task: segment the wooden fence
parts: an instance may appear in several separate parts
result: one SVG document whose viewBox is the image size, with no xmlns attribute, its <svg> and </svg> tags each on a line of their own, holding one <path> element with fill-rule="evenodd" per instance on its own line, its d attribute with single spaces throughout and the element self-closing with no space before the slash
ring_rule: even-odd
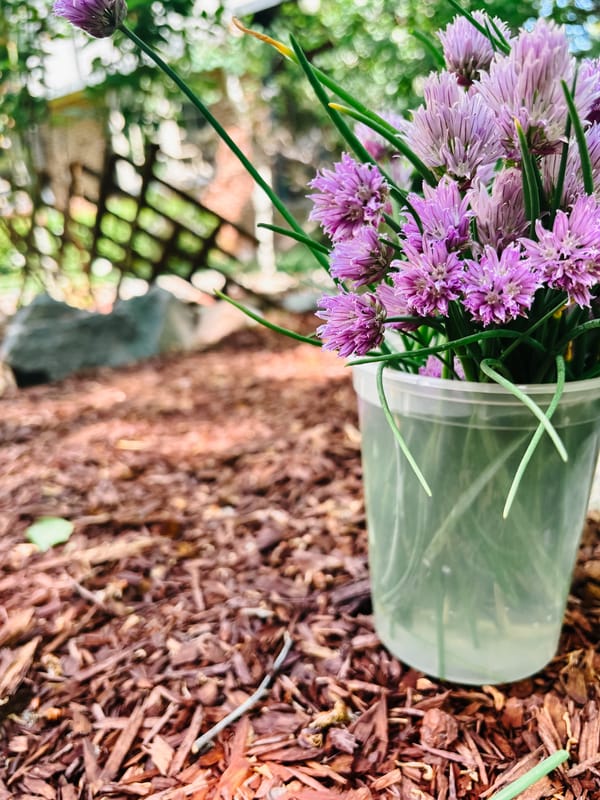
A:
<svg viewBox="0 0 600 800">
<path fill-rule="evenodd" d="M 158 147 L 148 148 L 146 162 L 139 168 L 128 158 L 109 152 L 102 174 L 97 173 L 87 167 L 73 165 L 68 215 L 64 225 L 63 248 L 69 241 L 88 250 L 91 262 L 100 257 L 106 258 L 124 275 L 131 274 L 151 281 L 160 274 L 171 273 L 187 279 L 200 268 L 231 269 L 239 259 L 253 252 L 257 243 L 255 237 L 241 227 L 207 208 L 190 194 L 170 185 L 158 175 Z M 77 201 L 80 197 L 95 207 L 92 224 L 86 231 L 78 220 Z M 96 183 L 96 193 L 86 189 L 91 180 Z M 123 166 L 128 167 L 129 181 L 123 180 Z"/>
<path fill-rule="evenodd" d="M 34 276 L 44 282 L 44 272 L 83 271 L 90 278 L 95 274 L 98 259 L 105 259 L 104 270 L 115 269 L 121 277 L 132 276 L 151 281 L 161 274 L 174 274 L 188 280 L 199 269 L 210 268 L 229 274 L 238 270 L 240 261 L 249 261 L 254 254 L 257 244 L 255 237 L 240 226 L 206 207 L 190 194 L 168 183 L 160 176 L 161 164 L 158 147 L 148 147 L 145 163 L 141 167 L 125 156 L 108 153 L 102 171 L 97 172 L 84 165 L 72 164 L 68 202 L 64 213 L 47 204 L 43 190 L 30 199 L 30 210 L 0 217 L 0 222 L 7 237 L 23 258 L 22 278 Z"/>
</svg>

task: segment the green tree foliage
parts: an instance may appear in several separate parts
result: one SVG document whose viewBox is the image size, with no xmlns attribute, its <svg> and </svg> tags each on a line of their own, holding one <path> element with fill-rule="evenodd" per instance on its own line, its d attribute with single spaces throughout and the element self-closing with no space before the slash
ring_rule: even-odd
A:
<svg viewBox="0 0 600 800">
<path fill-rule="evenodd" d="M 406 112 L 420 102 L 423 77 L 436 66 L 433 48 L 442 49 L 436 33 L 454 18 L 457 12 L 449 0 L 359 0 L 349 3 L 344 0 L 301 0 L 297 2 L 284 2 L 268 11 L 242 20 L 249 28 L 260 30 L 287 44 L 291 33 L 296 37 L 314 65 L 326 72 L 367 105 L 377 111 Z M 305 193 L 306 171 L 300 165 L 315 162 L 320 150 L 337 149 L 341 144 L 336 134 L 326 122 L 325 112 L 316 102 L 308 82 L 302 79 L 299 69 L 266 45 L 261 50 L 249 49 L 245 60 L 246 70 L 262 82 L 261 93 L 269 106 L 273 131 L 289 130 L 289 137 L 281 136 L 282 145 L 277 152 L 292 157 L 280 159 L 278 190 L 289 198 L 289 190 L 301 197 Z M 515 30 L 542 14 L 567 25 L 574 50 L 591 56 L 600 51 L 600 42 L 594 39 L 600 16 L 600 0 L 575 0 L 574 4 L 559 0 L 516 0 L 508 4 L 503 0 L 460 0 L 463 7 L 469 10 L 484 8 L 491 16 L 498 16 Z"/>
<path fill-rule="evenodd" d="M 339 148 L 340 143 L 296 65 L 288 63 L 272 48 L 248 36 L 234 34 L 226 23 L 222 4 L 210 13 L 204 0 L 129 0 L 128 24 L 150 45 L 159 50 L 209 106 L 223 94 L 223 75 L 244 76 L 247 114 L 255 120 L 257 137 L 272 161 L 278 193 L 287 199 L 304 199 L 307 179 L 323 150 Z M 242 20 L 246 25 L 287 43 L 293 33 L 315 64 L 376 110 L 403 112 L 412 107 L 420 94 L 422 76 L 434 67 L 435 33 L 456 15 L 449 0 L 288 0 Z M 35 207 L 42 194 L 44 178 L 35 160 L 36 127 L 48 116 L 45 57 L 57 36 L 74 37 L 78 47 L 86 48 L 91 40 L 52 14 L 52 0 L 3 0 L 0 21 L 0 176 L 11 170 L 13 181 L 27 188 Z M 96 60 L 89 92 L 97 104 L 105 104 L 107 95 L 126 118 L 150 135 L 162 118 L 179 119 L 190 131 L 204 122 L 190 109 L 175 86 L 121 34 L 116 34 L 116 56 Z M 575 50 L 596 56 L 599 51 L 600 0 L 512 0 L 489 0 L 483 4 L 488 13 L 499 16 L 515 29 L 541 13 L 567 25 Z M 0 271 L 9 242 L 3 241 L 0 223 Z M 462 0 L 470 10 L 483 6 L 476 0 Z"/>
<path fill-rule="evenodd" d="M 590 56 L 596 57 L 600 55 L 600 2 L 596 0 L 575 0 L 575 2 L 568 2 L 568 0 L 540 0 L 540 12 L 550 17 L 560 24 L 564 25 L 571 40 L 574 51 Z"/>
<path fill-rule="evenodd" d="M 435 32 L 444 26 L 457 14 L 448 0 L 371 0 L 348 3 L 343 0 L 322 0 L 314 3 L 315 12 L 306 12 L 307 3 L 283 2 L 265 30 L 276 39 L 287 41 L 291 32 L 297 37 L 315 64 L 335 78 L 358 97 L 367 100 L 370 107 L 391 108 L 398 111 L 413 107 L 419 92 L 419 78 L 435 67 L 429 44 L 440 47 Z M 549 3 L 538 0 L 516 0 L 508 4 L 503 0 L 490 0 L 485 3 L 467 0 L 461 4 L 468 10 L 483 8 L 491 15 L 500 17 L 515 29 L 542 13 L 570 26 L 574 49 L 586 51 L 598 47 L 591 38 L 600 12 L 599 0 L 578 0 L 575 4 L 556 1 Z M 268 62 L 264 77 L 280 105 L 282 118 L 294 119 L 302 108 L 307 111 L 312 103 L 300 88 L 294 70 L 282 69 L 276 62 L 281 58 L 276 56 Z M 302 102 L 305 95 L 308 103 Z"/>
<path fill-rule="evenodd" d="M 8 148 L 14 141 L 15 131 L 26 132 L 47 114 L 46 59 L 53 41 L 61 37 L 75 37 L 78 46 L 85 48 L 91 41 L 86 35 L 74 30 L 67 21 L 53 16 L 51 0 L 3 0 L 0 25 L 0 147 Z M 207 66 L 197 61 L 197 53 L 205 44 L 207 53 L 215 51 L 224 34 L 220 25 L 221 10 L 211 16 L 202 10 L 198 0 L 130 0 L 128 21 L 151 46 L 166 53 L 188 77 L 205 73 Z M 95 100 L 109 92 L 117 95 L 117 101 L 128 117 L 143 125 L 155 123 L 161 99 L 179 97 L 174 88 L 165 83 L 164 77 L 125 40 L 118 43 L 124 57 L 95 60 L 90 93 Z"/>
<path fill-rule="evenodd" d="M 401 110 L 411 106 L 418 91 L 418 78 L 434 66 L 426 42 L 435 42 L 434 33 L 456 14 L 448 0 L 316 0 L 289 0 L 243 21 L 285 41 L 293 32 L 317 65 L 345 84 L 354 94 L 368 98 L 370 105 Z M 128 22 L 147 43 L 163 52 L 191 84 L 209 100 L 218 96 L 220 89 L 215 70 L 255 77 L 257 87 L 270 103 L 276 120 L 286 120 L 297 129 L 312 124 L 314 103 L 306 86 L 273 50 L 248 38 L 235 37 L 222 22 L 222 6 L 214 14 L 206 11 L 207 4 L 197 0 L 129 0 Z M 25 131 L 45 114 L 44 82 L 44 56 L 50 40 L 60 35 L 77 36 L 66 21 L 54 18 L 49 0 L 3 0 L 0 21 L 0 137 L 17 128 Z M 126 54 L 124 58 L 95 62 L 93 96 L 112 92 L 127 118 L 150 129 L 163 114 L 176 115 L 181 109 L 180 95 L 128 41 L 121 40 L 118 48 Z M 600 14 L 600 0 L 577 0 L 572 4 L 561 0 L 490 0 L 483 4 L 489 13 L 499 15 L 515 28 L 541 12 L 568 26 L 575 49 L 596 52 L 599 44 L 593 38 Z M 462 4 L 471 9 L 483 6 L 475 0 L 467 0 Z"/>
<path fill-rule="evenodd" d="M 27 131 L 39 121 L 45 113 L 46 103 L 43 93 L 44 85 L 44 44 L 48 36 L 48 22 L 47 3 L 42 0 L 29 0 L 22 2 L 15 0 L 3 0 L 0 21 L 0 147 L 7 150 L 16 130 Z"/>
<path fill-rule="evenodd" d="M 211 54 L 217 52 L 224 34 L 221 23 L 222 7 L 213 15 L 202 9 L 203 4 L 197 0 L 164 0 L 150 3 L 145 0 L 129 0 L 127 22 L 147 44 L 166 56 L 169 60 L 195 89 L 218 96 L 219 87 L 212 72 L 211 58 L 198 60 L 198 53 Z M 178 118 L 182 109 L 181 94 L 148 59 L 139 52 L 128 39 L 117 34 L 119 52 L 125 55 L 116 61 L 109 59 L 97 59 L 94 63 L 95 76 L 94 85 L 87 90 L 92 98 L 99 100 L 109 92 L 116 96 L 118 106 L 128 122 L 134 122 L 147 132 L 151 132 L 163 117 Z"/>
</svg>

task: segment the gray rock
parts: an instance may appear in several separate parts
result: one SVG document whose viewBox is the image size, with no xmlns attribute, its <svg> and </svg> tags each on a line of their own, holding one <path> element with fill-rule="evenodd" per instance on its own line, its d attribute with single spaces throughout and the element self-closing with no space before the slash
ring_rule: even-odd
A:
<svg viewBox="0 0 600 800">
<path fill-rule="evenodd" d="M 194 311 L 160 288 L 154 287 L 145 295 L 116 303 L 112 312 L 108 314 L 93 313 L 71 307 L 46 295 L 37 296 L 32 303 L 18 312 L 9 325 L 0 352 L 0 358 L 11 367 L 20 386 L 57 380 L 80 370 L 102 366 L 118 366 L 132 363 L 165 351 L 189 347 L 193 340 L 195 325 Z"/>
<path fill-rule="evenodd" d="M 290 292 L 285 294 L 281 300 L 281 304 L 284 309 L 292 313 L 304 313 L 316 311 L 319 299 L 323 296 L 323 291 L 308 288 Z"/>
<path fill-rule="evenodd" d="M 199 310 L 198 319 L 193 342 L 195 349 L 203 349 L 212 345 L 238 330 L 259 324 L 228 302 L 220 300 L 211 305 L 204 306 Z M 257 309 L 249 306 L 255 313 L 260 313 Z"/>
</svg>

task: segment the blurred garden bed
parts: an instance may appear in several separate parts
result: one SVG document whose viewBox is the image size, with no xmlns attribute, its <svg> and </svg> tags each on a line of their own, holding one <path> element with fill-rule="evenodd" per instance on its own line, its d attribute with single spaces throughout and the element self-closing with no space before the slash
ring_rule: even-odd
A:
<svg viewBox="0 0 600 800">
<path fill-rule="evenodd" d="M 556 749 L 569 748 L 572 761 L 528 790 L 522 798 L 593 798 L 600 795 L 600 724 L 596 645 L 600 628 L 600 520 L 588 520 L 558 656 L 542 674 L 502 687 L 463 687 L 434 682 L 395 660 L 379 643 L 371 621 L 357 418 L 349 371 L 334 357 L 254 328 L 238 332 L 209 351 L 159 359 L 119 370 L 106 370 L 0 397 L 3 476 L 0 515 L 0 798 L 257 798 L 308 800 L 391 798 L 422 800 L 485 797 Z M 192 741 L 252 694 L 280 651 L 287 632 L 294 641 L 268 696 L 216 738 L 213 748 L 199 755 L 191 754 Z M 41 555 L 24 537 L 27 526 L 45 514 L 69 518 L 76 528 L 68 543 Z"/>
</svg>

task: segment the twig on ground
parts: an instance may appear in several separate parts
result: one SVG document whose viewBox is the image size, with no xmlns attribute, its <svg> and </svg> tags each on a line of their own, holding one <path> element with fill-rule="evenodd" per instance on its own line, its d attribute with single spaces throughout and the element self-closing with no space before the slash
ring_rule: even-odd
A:
<svg viewBox="0 0 600 800">
<path fill-rule="evenodd" d="M 203 750 L 215 739 L 218 734 L 232 723 L 250 710 L 264 695 L 268 690 L 272 681 L 281 667 L 291 648 L 293 643 L 292 639 L 286 630 L 284 634 L 284 640 L 283 645 L 279 654 L 275 660 L 270 671 L 263 679 L 254 693 L 249 697 L 238 707 L 222 719 L 204 734 L 194 741 L 191 750 L 193 754 L 198 754 Z"/>
</svg>

